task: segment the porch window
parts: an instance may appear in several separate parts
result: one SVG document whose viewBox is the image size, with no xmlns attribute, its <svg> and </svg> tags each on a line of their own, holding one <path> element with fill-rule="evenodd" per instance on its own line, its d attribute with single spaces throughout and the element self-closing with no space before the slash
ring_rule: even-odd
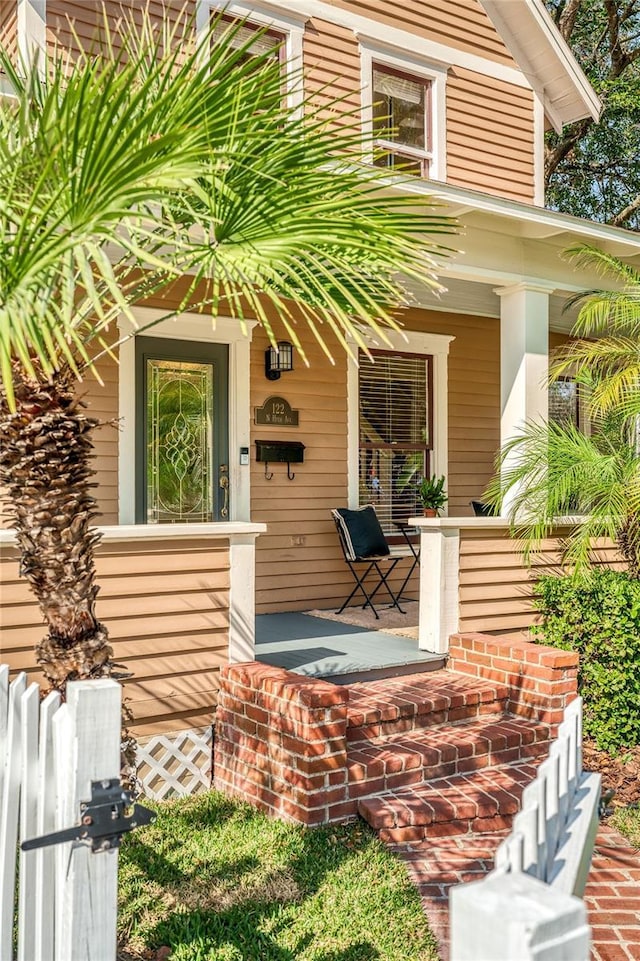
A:
<svg viewBox="0 0 640 961">
<path fill-rule="evenodd" d="M 568 425 L 580 426 L 579 395 L 577 381 L 571 377 L 563 377 L 549 384 L 549 419 L 563 426 Z"/>
<path fill-rule="evenodd" d="M 390 67 L 373 63 L 373 129 L 375 137 L 374 152 L 374 161 L 376 165 L 423 177 L 429 177 L 432 158 L 431 107 L 431 80 L 405 74 Z"/>
<path fill-rule="evenodd" d="M 361 505 L 373 503 L 384 531 L 390 534 L 396 533 L 394 521 L 404 521 L 417 513 L 416 485 L 421 478 L 430 474 L 433 442 L 432 413 L 432 356 L 374 350 L 371 360 L 361 352 L 359 372 L 359 501 Z"/>
</svg>

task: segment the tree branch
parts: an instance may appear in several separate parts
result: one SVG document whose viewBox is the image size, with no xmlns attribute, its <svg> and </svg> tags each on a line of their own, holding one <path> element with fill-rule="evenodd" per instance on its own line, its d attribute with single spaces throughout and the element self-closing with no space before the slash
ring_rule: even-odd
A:
<svg viewBox="0 0 640 961">
<path fill-rule="evenodd" d="M 614 226 L 623 226 L 636 211 L 640 210 L 640 194 L 634 198 L 635 199 L 621 211 L 612 218 L 611 223 Z"/>
</svg>

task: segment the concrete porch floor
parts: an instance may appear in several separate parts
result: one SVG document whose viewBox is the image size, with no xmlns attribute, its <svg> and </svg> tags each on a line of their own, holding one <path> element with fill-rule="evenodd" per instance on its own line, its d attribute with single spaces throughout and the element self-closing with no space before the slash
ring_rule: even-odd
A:
<svg viewBox="0 0 640 961">
<path fill-rule="evenodd" d="M 380 619 L 376 620 L 372 613 L 359 607 L 349 608 L 338 616 L 332 611 L 293 612 L 258 615 L 256 619 L 256 660 L 308 676 L 327 678 L 338 684 L 437 669 L 443 666 L 443 657 L 419 649 L 417 641 L 417 601 L 403 604 L 406 614 L 383 608 L 379 609 Z"/>
</svg>

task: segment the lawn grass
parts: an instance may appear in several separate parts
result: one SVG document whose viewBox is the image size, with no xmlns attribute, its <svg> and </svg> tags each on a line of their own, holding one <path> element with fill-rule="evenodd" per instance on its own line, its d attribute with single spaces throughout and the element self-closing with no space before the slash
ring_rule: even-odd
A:
<svg viewBox="0 0 640 961">
<path fill-rule="evenodd" d="M 119 955 L 122 959 L 153 957 L 158 947 L 171 947 L 170 961 L 434 961 L 439 956 L 414 886 L 408 881 L 404 868 L 363 824 L 307 830 L 268 819 L 247 805 L 232 802 L 215 792 L 152 806 L 159 812 L 156 823 L 124 839 L 120 855 Z"/>
</svg>

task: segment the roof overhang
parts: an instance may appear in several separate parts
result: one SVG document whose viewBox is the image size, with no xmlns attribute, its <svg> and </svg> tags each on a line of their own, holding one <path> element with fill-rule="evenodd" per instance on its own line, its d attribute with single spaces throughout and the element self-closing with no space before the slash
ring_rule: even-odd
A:
<svg viewBox="0 0 640 961">
<path fill-rule="evenodd" d="M 516 61 L 527 77 L 533 88 L 541 93 L 546 116 L 559 133 L 564 125 L 588 117 L 598 121 L 602 108 L 601 102 L 546 9 L 542 0 L 481 0 L 482 5 Z"/>
</svg>

